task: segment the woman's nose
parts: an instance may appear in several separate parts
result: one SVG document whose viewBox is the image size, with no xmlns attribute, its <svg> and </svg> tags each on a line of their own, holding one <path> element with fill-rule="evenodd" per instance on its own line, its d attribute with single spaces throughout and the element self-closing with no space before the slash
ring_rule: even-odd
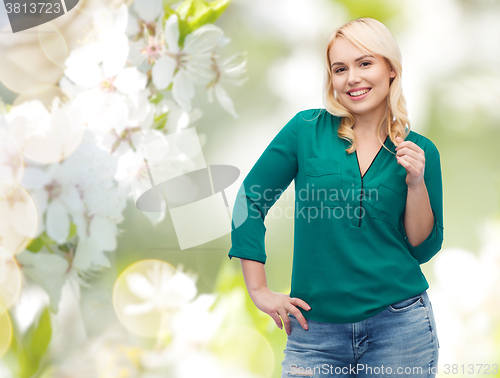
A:
<svg viewBox="0 0 500 378">
<path fill-rule="evenodd" d="M 348 82 L 347 80 L 348 85 L 352 85 L 360 82 L 360 78 L 356 72 L 352 70 L 350 72 L 349 70 Z"/>
</svg>

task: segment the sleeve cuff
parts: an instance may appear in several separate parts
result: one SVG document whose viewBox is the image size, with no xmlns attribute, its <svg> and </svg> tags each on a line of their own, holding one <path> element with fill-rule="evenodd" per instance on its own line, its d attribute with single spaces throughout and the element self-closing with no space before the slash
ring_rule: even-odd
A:
<svg viewBox="0 0 500 378">
<path fill-rule="evenodd" d="M 431 209 L 433 214 L 434 220 L 433 227 L 426 239 L 416 247 L 412 245 L 409 241 L 405 231 L 403 219 L 404 219 L 404 213 L 401 218 L 400 223 L 401 232 L 404 240 L 411 255 L 421 264 L 422 264 L 430 260 L 435 253 L 440 249 L 443 238 L 442 237 L 442 229 L 440 233 L 440 227 L 437 221 L 436 215 L 433 209 Z"/>
<path fill-rule="evenodd" d="M 430 242 L 435 238 L 437 237 L 437 226 L 438 228 L 437 219 L 435 213 L 433 209 L 430 210 L 432 210 L 434 222 L 433 223 L 433 227 L 426 239 L 416 247 L 415 246 L 411 245 L 406 234 L 406 233 L 404 225 L 404 213 L 400 220 L 403 238 L 410 248 L 416 249 L 425 244 Z"/>
<path fill-rule="evenodd" d="M 228 254 L 229 259 L 232 259 L 232 257 L 235 257 L 248 259 L 261 262 L 261 263 L 265 264 L 267 259 L 267 257 L 265 253 L 255 251 L 251 251 L 237 248 L 231 248 Z"/>
</svg>

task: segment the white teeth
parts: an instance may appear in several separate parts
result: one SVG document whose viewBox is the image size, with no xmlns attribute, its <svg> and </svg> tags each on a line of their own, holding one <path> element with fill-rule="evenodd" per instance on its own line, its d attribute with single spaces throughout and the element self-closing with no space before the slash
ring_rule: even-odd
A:
<svg viewBox="0 0 500 378">
<path fill-rule="evenodd" d="M 366 93 L 371 89 L 363 89 L 365 90 L 361 90 L 356 92 L 350 92 L 350 94 L 352 97 L 356 97 Z"/>
</svg>

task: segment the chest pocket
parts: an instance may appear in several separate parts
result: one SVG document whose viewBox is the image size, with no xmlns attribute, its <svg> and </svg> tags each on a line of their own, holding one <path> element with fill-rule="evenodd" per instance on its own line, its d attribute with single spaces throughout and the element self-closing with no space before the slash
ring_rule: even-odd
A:
<svg viewBox="0 0 500 378">
<path fill-rule="evenodd" d="M 307 207 L 321 207 L 336 204 L 341 196 L 340 192 L 342 179 L 340 162 L 331 158 L 305 158 L 305 172 L 307 199 Z"/>
<path fill-rule="evenodd" d="M 378 187 L 378 200 L 373 202 L 374 209 L 373 214 L 373 218 L 385 221 L 392 224 L 398 228 L 400 218 L 403 214 L 406 205 L 407 193 L 408 187 L 406 183 L 406 170 L 404 174 L 396 173 L 393 178 L 380 183 Z"/>
</svg>

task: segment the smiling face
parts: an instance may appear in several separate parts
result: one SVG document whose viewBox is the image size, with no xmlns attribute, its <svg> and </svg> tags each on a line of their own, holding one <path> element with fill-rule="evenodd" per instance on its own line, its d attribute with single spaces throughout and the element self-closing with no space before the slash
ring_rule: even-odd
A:
<svg viewBox="0 0 500 378">
<path fill-rule="evenodd" d="M 365 118 L 369 117 L 373 117 L 374 122 L 378 122 L 382 117 L 384 113 L 386 104 L 386 98 L 389 92 L 390 78 L 396 77 L 396 72 L 390 68 L 385 59 L 381 55 L 370 53 L 366 53 L 358 49 L 353 43 L 342 37 L 338 37 L 331 47 L 329 53 L 331 68 L 331 76 L 333 88 L 337 94 L 337 100 L 354 115 L 355 118 L 361 117 Z"/>
</svg>

